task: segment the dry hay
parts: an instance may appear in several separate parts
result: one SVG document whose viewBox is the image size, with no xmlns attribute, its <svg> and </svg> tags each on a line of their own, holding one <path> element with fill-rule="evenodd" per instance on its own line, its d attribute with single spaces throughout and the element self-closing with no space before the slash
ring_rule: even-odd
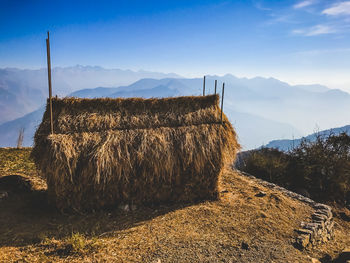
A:
<svg viewBox="0 0 350 263">
<path fill-rule="evenodd" d="M 220 119 L 219 97 L 215 95 L 200 97 L 184 97 L 160 99 L 97 99 L 57 98 L 53 99 L 54 134 L 50 135 L 49 110 L 48 105 L 42 121 L 35 135 L 32 155 L 38 168 L 47 178 L 49 195 L 59 209 L 72 208 L 76 210 L 89 210 L 122 204 L 148 204 L 180 202 L 191 202 L 206 199 L 215 199 L 218 195 L 218 179 L 225 164 L 232 163 L 239 148 L 235 132 L 224 114 L 222 125 Z"/>
</svg>

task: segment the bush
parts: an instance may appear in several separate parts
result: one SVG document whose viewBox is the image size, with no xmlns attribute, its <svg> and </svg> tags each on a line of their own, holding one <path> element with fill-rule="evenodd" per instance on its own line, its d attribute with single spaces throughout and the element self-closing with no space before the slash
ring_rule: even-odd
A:
<svg viewBox="0 0 350 263">
<path fill-rule="evenodd" d="M 337 135 L 331 134 L 328 136 L 318 136 L 314 142 L 305 140 L 296 148 L 288 152 L 282 152 L 276 149 L 263 148 L 258 150 L 253 151 L 245 155 L 243 164 L 238 168 L 255 176 L 280 185 L 294 191 L 306 190 L 314 200 L 325 202 L 328 201 L 334 201 L 342 205 L 349 204 L 350 186 L 350 136 L 345 133 Z"/>
<path fill-rule="evenodd" d="M 281 185 L 286 186 L 285 174 L 287 167 L 289 163 L 289 156 L 286 154 L 276 149 L 268 148 L 262 148 L 262 149 L 251 151 L 244 159 L 244 164 L 238 168 L 246 172 L 265 180 Z"/>
</svg>

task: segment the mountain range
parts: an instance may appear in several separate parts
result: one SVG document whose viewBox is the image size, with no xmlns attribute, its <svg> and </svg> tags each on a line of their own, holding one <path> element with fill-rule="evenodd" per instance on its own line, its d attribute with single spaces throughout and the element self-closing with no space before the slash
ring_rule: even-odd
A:
<svg viewBox="0 0 350 263">
<path fill-rule="evenodd" d="M 272 148 L 276 148 L 283 151 L 288 151 L 293 149 L 294 148 L 299 146 L 303 139 L 311 142 L 316 141 L 317 137 L 317 136 L 326 137 L 327 137 L 332 134 L 337 135 L 341 133 L 346 133 L 350 136 L 350 125 L 346 125 L 346 126 L 319 131 L 316 132 L 304 137 L 295 139 L 275 140 L 271 141 L 263 147 Z"/>
<path fill-rule="evenodd" d="M 206 94 L 214 93 L 214 79 L 218 80 L 217 92 L 221 93 L 223 81 L 225 82 L 224 111 L 236 129 L 241 143 L 244 149 L 250 149 L 258 147 L 278 138 L 296 138 L 308 134 L 317 126 L 321 128 L 327 128 L 343 126 L 349 123 L 347 112 L 350 110 L 350 94 L 339 90 L 330 89 L 321 85 L 291 85 L 273 78 L 239 78 L 228 74 L 223 76 L 206 76 Z M 86 67 L 78 66 L 69 68 L 55 68 L 54 73 L 53 84 L 54 94 L 61 96 L 71 96 L 92 98 L 99 97 L 161 97 L 195 95 L 202 95 L 203 78 L 184 78 L 174 74 L 165 74 L 141 71 L 137 72 L 125 70 L 110 70 L 97 67 Z M 26 95 L 18 96 L 14 90 L 18 90 L 27 95 L 33 89 L 31 109 L 17 109 L 19 105 L 11 107 L 6 104 L 8 100 L 4 96 L 0 96 L 0 105 L 7 105 L 7 111 L 12 113 L 11 117 L 1 113 L 0 120 L 0 146 L 15 146 L 19 128 L 25 128 L 24 145 L 31 145 L 35 128 L 41 121 L 46 95 L 46 70 L 39 70 L 29 74 L 28 70 L 4 69 L 0 72 L 12 71 L 18 73 L 8 74 L 4 81 L 0 75 L 0 92 L 2 83 L 7 84 L 5 91 L 8 97 L 12 97 L 20 103 L 26 100 Z M 28 75 L 34 76 L 36 74 L 41 75 L 39 86 L 38 76 L 36 82 L 31 82 Z M 21 77 L 21 72 L 25 75 Z"/>
<path fill-rule="evenodd" d="M 48 94 L 47 73 L 47 69 L 30 70 L 11 68 L 0 69 L 0 124 L 18 118 L 39 108 L 45 101 Z M 73 67 L 64 67 L 66 68 L 57 67 L 52 70 L 52 75 L 53 91 L 55 95 L 61 96 L 65 96 L 77 90 L 89 88 L 95 88 L 99 86 L 115 86 L 128 85 L 143 78 L 152 78 L 159 79 L 169 77 L 176 78 L 180 76 L 173 74 L 167 74 L 155 72 L 123 70 L 119 69 L 105 69 L 100 67 L 84 66 L 77 65 Z"/>
</svg>

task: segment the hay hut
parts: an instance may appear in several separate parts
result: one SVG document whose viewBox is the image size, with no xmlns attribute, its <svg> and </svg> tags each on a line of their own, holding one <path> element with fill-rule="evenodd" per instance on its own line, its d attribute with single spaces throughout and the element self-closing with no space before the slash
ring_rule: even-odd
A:
<svg viewBox="0 0 350 263">
<path fill-rule="evenodd" d="M 139 98 L 121 99 L 102 98 L 98 99 L 53 98 L 54 134 L 50 134 L 50 124 L 49 107 L 47 106 L 42 121 L 35 134 L 32 156 L 38 168 L 47 179 L 49 196 L 61 210 L 70 209 L 83 211 L 124 204 L 136 204 L 186 202 L 218 198 L 218 179 L 225 164 L 232 163 L 239 148 L 234 130 L 224 114 L 222 125 L 220 119 L 219 97 L 215 95 L 195 97 L 182 97 L 158 99 L 143 99 Z"/>
</svg>

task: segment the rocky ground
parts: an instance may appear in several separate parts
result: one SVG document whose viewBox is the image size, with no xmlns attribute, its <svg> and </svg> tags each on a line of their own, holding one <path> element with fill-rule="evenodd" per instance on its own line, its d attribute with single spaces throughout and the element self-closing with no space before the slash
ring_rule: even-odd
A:
<svg viewBox="0 0 350 263">
<path fill-rule="evenodd" d="M 140 207 L 133 211 L 120 210 L 102 211 L 86 215 L 62 215 L 46 202 L 46 182 L 38 176 L 29 157 L 30 148 L 21 150 L 0 148 L 0 262 L 311 262 L 317 259 L 321 262 L 333 262 L 344 248 L 350 246 L 350 214 L 348 210 L 333 206 L 334 224 L 334 237 L 327 242 L 300 250 L 294 245 L 299 234 L 295 230 L 300 228 L 302 222 L 311 222 L 315 207 L 292 197 L 273 187 L 268 187 L 248 177 L 229 169 L 224 172 L 220 185 L 220 200 L 184 205 L 153 207 Z"/>
</svg>

